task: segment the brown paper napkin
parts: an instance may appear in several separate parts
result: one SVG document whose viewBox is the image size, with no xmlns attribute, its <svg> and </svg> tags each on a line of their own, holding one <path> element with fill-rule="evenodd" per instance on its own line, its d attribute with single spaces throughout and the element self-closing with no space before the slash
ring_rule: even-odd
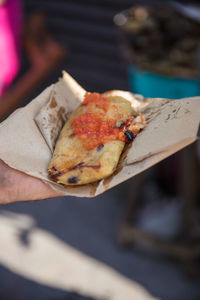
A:
<svg viewBox="0 0 200 300">
<path fill-rule="evenodd" d="M 85 90 L 67 73 L 63 71 L 63 78 L 43 91 L 41 94 L 25 107 L 17 110 L 3 122 L 0 125 L 0 158 L 11 167 L 18 170 L 41 179 L 48 183 L 55 189 L 62 192 L 67 195 L 71 195 L 85 197 L 90 197 L 95 196 L 139 173 L 150 167 L 196 140 L 200 117 L 200 97 L 180 99 L 178 100 L 156 99 L 145 99 L 141 96 L 135 95 L 131 93 L 122 91 L 112 91 L 113 94 L 123 96 L 131 102 L 133 107 L 137 112 L 142 111 L 148 120 L 148 125 L 136 138 L 129 149 L 113 175 L 96 183 L 82 186 L 68 187 L 66 188 L 50 181 L 48 177 L 47 169 L 57 137 L 67 117 L 79 104 L 82 101 Z"/>
</svg>

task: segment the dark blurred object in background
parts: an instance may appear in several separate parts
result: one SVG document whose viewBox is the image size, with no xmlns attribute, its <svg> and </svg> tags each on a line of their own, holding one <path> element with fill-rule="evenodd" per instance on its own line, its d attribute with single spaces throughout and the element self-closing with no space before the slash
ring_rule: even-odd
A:
<svg viewBox="0 0 200 300">
<path fill-rule="evenodd" d="M 199 64 L 200 18 L 200 7 L 194 4 L 189 6 L 179 4 L 178 2 L 146 1 L 144 5 L 141 0 L 140 4 L 134 6 L 116 15 L 114 20 L 121 33 L 121 42 L 123 49 L 124 56 L 129 64 L 129 71 L 131 87 L 133 92 L 142 94 L 148 97 L 180 98 L 199 95 Z M 195 17 L 191 12 L 196 11 Z M 197 17 L 199 12 L 199 19 Z"/>
<path fill-rule="evenodd" d="M 116 15 L 114 19 L 119 26 L 124 35 L 129 46 L 128 58 L 141 69 L 153 71 L 166 75 L 178 75 L 181 77 L 197 77 L 198 72 L 197 63 L 197 54 L 200 38 L 200 23 L 182 14 L 175 6 L 164 4 L 158 4 L 156 5 L 136 6 L 121 14 Z"/>
</svg>

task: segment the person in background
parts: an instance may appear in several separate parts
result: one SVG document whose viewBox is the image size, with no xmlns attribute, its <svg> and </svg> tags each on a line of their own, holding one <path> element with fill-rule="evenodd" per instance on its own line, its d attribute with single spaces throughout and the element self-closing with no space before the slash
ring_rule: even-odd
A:
<svg viewBox="0 0 200 300">
<path fill-rule="evenodd" d="M 56 41 L 49 31 L 46 22 L 45 13 L 39 10 L 34 12 L 23 23 L 22 16 L 22 9 L 21 0 L 0 0 L 0 75 L 0 122 L 10 115 L 14 110 L 23 105 L 24 105 L 31 95 L 51 73 L 56 68 L 65 57 L 67 52 L 67 48 Z M 24 58 L 27 58 L 27 68 L 23 70 L 23 68 L 20 69 L 20 74 L 14 82 L 13 81 L 20 67 L 19 52 L 23 53 L 22 60 L 20 61 L 24 62 Z"/>
</svg>

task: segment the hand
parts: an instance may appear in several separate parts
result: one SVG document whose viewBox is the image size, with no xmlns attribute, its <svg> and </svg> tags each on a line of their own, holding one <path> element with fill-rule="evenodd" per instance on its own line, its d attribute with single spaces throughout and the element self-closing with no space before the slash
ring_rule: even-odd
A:
<svg viewBox="0 0 200 300">
<path fill-rule="evenodd" d="M 9 203 L 20 201 L 39 200 L 49 198 L 56 197 L 64 195 L 55 191 L 49 186 L 39 179 L 33 177 L 16 170 L 9 167 L 0 159 L 0 204 L 4 204 Z"/>
</svg>

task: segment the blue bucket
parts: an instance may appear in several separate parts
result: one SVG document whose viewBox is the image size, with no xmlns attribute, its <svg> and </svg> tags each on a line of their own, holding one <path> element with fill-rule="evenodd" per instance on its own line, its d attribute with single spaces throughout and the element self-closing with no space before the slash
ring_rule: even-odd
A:
<svg viewBox="0 0 200 300">
<path fill-rule="evenodd" d="M 199 90 L 200 88 L 198 80 L 169 77 L 160 75 L 146 71 L 139 70 L 139 69 L 133 66 L 129 66 L 128 68 L 129 80 L 132 93 L 142 94 L 146 97 L 154 98 L 154 97 L 174 99 L 182 98 L 187 97 L 199 96 Z"/>
</svg>

